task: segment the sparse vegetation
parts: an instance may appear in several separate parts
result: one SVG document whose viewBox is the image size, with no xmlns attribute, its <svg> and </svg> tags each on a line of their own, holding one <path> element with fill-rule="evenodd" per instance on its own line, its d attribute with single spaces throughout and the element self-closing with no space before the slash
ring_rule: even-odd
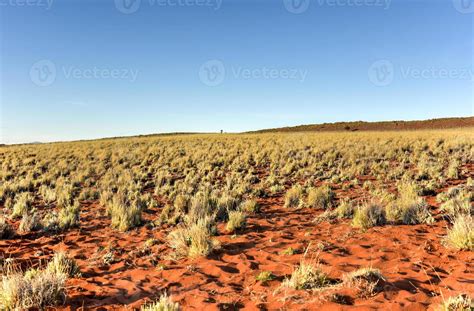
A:
<svg viewBox="0 0 474 311">
<path fill-rule="evenodd" d="M 310 262 L 306 262 L 302 261 L 295 269 L 289 278 L 285 280 L 282 284 L 282 286 L 291 288 L 299 290 L 304 289 L 311 289 L 323 287 L 328 284 L 328 278 L 326 274 L 322 271 L 320 266 L 314 263 Z"/>
<path fill-rule="evenodd" d="M 262 271 L 256 276 L 256 280 L 261 282 L 264 283 L 265 283 L 274 279 L 275 279 L 275 277 L 271 271 Z"/>
<path fill-rule="evenodd" d="M 459 215 L 454 219 L 453 226 L 448 230 L 446 240 L 448 245 L 456 249 L 463 250 L 474 251 L 474 220 L 472 216 L 463 215 Z"/>
<path fill-rule="evenodd" d="M 443 311 L 470 311 L 474 310 L 474 300 L 469 296 L 465 294 L 459 294 L 461 295 L 453 296 L 449 297 L 446 301 L 443 302 L 440 309 Z"/>
<path fill-rule="evenodd" d="M 160 296 L 159 300 L 153 303 L 142 306 L 140 310 L 143 311 L 180 311 L 179 304 L 175 302 L 174 303 L 171 297 L 166 294 L 164 294 Z"/>
<path fill-rule="evenodd" d="M 321 209 L 326 209 L 330 208 L 333 202 L 334 197 L 334 193 L 328 185 L 317 188 L 314 188 L 310 190 L 309 191 L 307 200 L 307 204 L 309 207 Z"/>
<path fill-rule="evenodd" d="M 285 207 L 290 207 L 294 208 L 300 206 L 302 194 L 302 190 L 299 186 L 295 186 L 287 191 L 285 195 Z"/>
<path fill-rule="evenodd" d="M 362 268 L 347 274 L 344 277 L 344 283 L 348 286 L 357 288 L 359 296 L 364 297 L 370 297 L 372 296 L 381 290 L 380 286 L 381 282 L 385 280 L 380 270 L 372 268 Z"/>
<path fill-rule="evenodd" d="M 375 202 L 370 202 L 358 208 L 355 213 L 352 223 L 354 227 L 364 229 L 364 230 L 372 227 L 377 226 L 384 225 L 386 222 L 385 210 L 379 203 Z"/>
<path fill-rule="evenodd" d="M 229 212 L 229 219 L 227 223 L 226 228 L 228 231 L 233 232 L 239 229 L 241 229 L 245 227 L 246 220 L 246 216 L 244 212 L 240 211 L 233 211 Z"/>
<path fill-rule="evenodd" d="M 61 252 L 56 252 L 50 262 L 48 263 L 47 270 L 53 273 L 60 274 L 64 274 L 70 277 L 80 276 L 80 270 L 75 260 L 68 257 L 67 253 Z"/>
<path fill-rule="evenodd" d="M 212 239 L 211 235 L 210 224 L 211 220 L 208 218 L 201 218 L 196 221 L 196 223 L 184 225 L 176 229 L 170 233 L 168 238 L 170 245 L 175 251 L 178 257 L 188 257 L 193 258 L 205 256 L 209 254 L 215 249 L 219 247 L 217 240 Z"/>
<path fill-rule="evenodd" d="M 208 275 L 211 280 L 204 303 L 215 304 L 217 308 L 242 307 L 232 299 L 240 294 L 246 302 L 255 285 L 271 306 L 284 309 L 294 296 L 286 300 L 269 294 L 279 285 L 291 296 L 295 290 L 320 289 L 330 301 L 346 304 L 353 303 L 354 291 L 331 296 L 333 289 L 346 286 L 357 291 L 360 300 L 374 296 L 388 284 L 377 269 L 364 269 L 349 274 L 336 287 L 323 270 L 339 275 L 347 271 L 331 261 L 331 256 L 343 256 L 349 265 L 373 258 L 374 253 L 385 261 L 385 250 L 405 261 L 408 252 L 426 252 L 426 265 L 440 266 L 455 257 L 458 263 L 455 271 L 470 270 L 463 261 L 473 249 L 474 188 L 472 178 L 474 148 L 472 131 L 447 131 L 392 133 L 347 133 L 239 135 L 200 135 L 107 139 L 97 141 L 0 147 L 0 240 L 3 251 L 0 265 L 20 259 L 22 269 L 2 274 L 3 283 L 0 309 L 16 309 L 42 309 L 64 302 L 66 277 L 78 278 L 70 288 L 76 305 L 78 296 L 92 297 L 92 289 L 79 294 L 76 281 L 91 281 L 97 268 L 115 275 L 128 275 L 130 267 L 152 271 L 142 282 L 160 291 L 177 282 L 184 284 L 179 291 L 193 287 L 200 291 L 204 285 L 192 278 Z M 141 310 L 176 310 L 180 307 L 165 295 L 156 302 L 143 306 Z M 292 264 L 296 260 L 302 261 L 282 283 L 282 269 L 274 270 L 274 263 Z M 103 297 L 124 289 L 125 282 L 103 283 Z M 159 296 L 148 289 L 138 292 L 140 304 Z M 319 263 L 304 261 L 303 249 L 320 258 L 328 259 Z M 213 283 L 222 285 L 231 294 L 221 303 L 222 293 L 211 288 Z M 66 253 L 52 254 L 48 243 L 60 244 Z M 447 310 L 467 305 L 464 295 L 459 303 L 449 302 Z M 397 248 L 383 243 L 394 231 L 393 243 L 404 247 Z M 446 231 L 442 247 L 433 238 Z M 429 289 L 437 293 L 443 284 L 434 282 Z M 193 302 L 180 292 L 179 298 L 188 306 Z M 33 269 L 25 270 L 28 256 L 32 258 Z M 26 301 L 17 299 L 20 292 L 33 298 Z M 410 264 L 403 264 L 396 268 L 405 274 Z M 351 229 L 351 225 L 364 231 L 375 226 L 385 226 L 363 232 Z M 383 297 L 374 302 L 374 306 L 382 308 Z M 301 308 L 308 307 L 302 298 Z M 43 258 L 52 258 L 48 265 Z M 67 299 L 65 308 L 72 307 Z M 84 270 L 81 276 L 78 262 Z"/>
<path fill-rule="evenodd" d="M 67 275 L 51 271 L 47 269 L 45 270 L 30 269 L 23 274 L 17 268 L 9 267 L 4 267 L 3 271 L 1 275 L 2 280 L 0 290 L 0 309 L 5 310 L 22 310 L 35 308 L 40 309 L 50 306 L 56 305 L 64 301 L 66 297 L 65 288 L 65 283 L 67 279 Z"/>
</svg>

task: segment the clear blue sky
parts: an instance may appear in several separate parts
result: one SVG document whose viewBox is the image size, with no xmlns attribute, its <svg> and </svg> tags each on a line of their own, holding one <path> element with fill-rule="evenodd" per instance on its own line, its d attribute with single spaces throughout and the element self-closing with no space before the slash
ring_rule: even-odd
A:
<svg viewBox="0 0 474 311">
<path fill-rule="evenodd" d="M 232 132 L 291 125 L 352 120 L 422 119 L 440 117 L 473 115 L 473 14 L 470 7 L 462 7 L 453 0 L 306 0 L 287 0 L 181 0 L 0 0 L 1 33 L 1 143 L 64 140 L 178 131 L 223 131 Z"/>
</svg>

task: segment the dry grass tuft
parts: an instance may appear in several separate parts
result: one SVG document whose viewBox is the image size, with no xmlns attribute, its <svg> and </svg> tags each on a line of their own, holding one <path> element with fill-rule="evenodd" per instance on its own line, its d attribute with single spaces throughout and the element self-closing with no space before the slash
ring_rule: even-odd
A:
<svg viewBox="0 0 474 311">
<path fill-rule="evenodd" d="M 355 287 L 358 291 L 358 296 L 366 298 L 371 297 L 378 293 L 381 289 L 380 283 L 385 280 L 385 279 L 381 273 L 380 270 L 372 268 L 362 268 L 348 274 L 344 276 L 344 284 L 350 287 Z"/>
<path fill-rule="evenodd" d="M 63 273 L 58 273 L 47 269 L 43 270 L 31 269 L 24 273 L 24 274 L 14 268 L 6 267 L 1 275 L 0 294 L 0 310 L 15 310 L 38 309 L 42 309 L 46 307 L 57 305 L 65 300 L 66 296 L 65 284 L 67 279 L 67 275 Z"/>
<path fill-rule="evenodd" d="M 141 311 L 179 311 L 180 309 L 179 304 L 172 301 L 172 298 L 166 294 L 164 294 L 160 296 L 159 300 L 153 303 L 145 305 L 140 308 Z"/>
<path fill-rule="evenodd" d="M 323 287 L 327 285 L 329 281 L 327 276 L 321 269 L 320 265 L 310 262 L 306 262 L 302 261 L 299 266 L 295 268 L 295 269 L 289 278 L 283 281 L 282 286 L 299 290 L 304 289 L 310 289 L 319 288 Z"/>
<path fill-rule="evenodd" d="M 211 237 L 211 221 L 210 217 L 198 219 L 196 223 L 183 225 L 170 233 L 168 237 L 170 246 L 174 249 L 178 257 L 190 257 L 188 258 L 204 257 L 210 254 L 215 249 L 219 247 L 218 242 Z"/>
<path fill-rule="evenodd" d="M 380 204 L 376 202 L 371 202 L 358 208 L 355 213 L 352 223 L 353 226 L 365 230 L 372 227 L 386 224 L 386 217 L 384 208 Z"/>
<path fill-rule="evenodd" d="M 462 215 L 458 215 L 454 220 L 453 225 L 447 232 L 445 240 L 448 245 L 456 249 L 461 250 L 474 251 L 474 219 L 472 216 Z"/>
</svg>

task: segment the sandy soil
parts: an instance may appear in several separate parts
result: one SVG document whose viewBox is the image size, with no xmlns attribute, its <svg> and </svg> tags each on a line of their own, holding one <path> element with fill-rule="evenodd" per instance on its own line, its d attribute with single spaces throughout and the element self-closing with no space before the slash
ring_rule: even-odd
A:
<svg viewBox="0 0 474 311">
<path fill-rule="evenodd" d="M 166 237 L 172 227 L 154 228 L 144 226 L 124 234 L 110 228 L 110 219 L 104 215 L 104 208 L 93 202 L 84 202 L 81 214 L 81 227 L 58 235 L 39 233 L 22 235 L 13 240 L 0 240 L 0 257 L 14 258 L 29 266 L 43 265 L 57 249 L 66 251 L 77 260 L 83 276 L 68 280 L 67 300 L 60 310 L 119 310 L 136 308 L 167 291 L 186 310 L 235 310 L 239 309 L 258 310 L 292 309 L 309 310 L 342 310 L 346 309 L 367 310 L 418 310 L 433 309 L 445 298 L 462 292 L 474 295 L 474 253 L 451 250 L 441 244 L 448 225 L 437 212 L 437 205 L 434 195 L 426 198 L 438 220 L 432 225 L 407 225 L 375 227 L 364 232 L 351 228 L 349 219 L 315 224 L 314 219 L 321 211 L 309 209 L 288 209 L 283 207 L 283 193 L 274 197 L 261 200 L 262 211 L 249 217 L 247 227 L 237 235 L 227 234 L 223 225 L 219 226 L 219 234 L 216 238 L 221 242 L 222 248 L 206 258 L 191 260 L 186 259 L 175 261 L 169 259 L 171 251 L 166 242 Z M 356 289 L 337 285 L 323 291 L 306 291 L 282 290 L 280 286 L 283 279 L 289 276 L 308 248 L 308 253 L 322 264 L 323 269 L 337 283 L 345 273 L 364 267 L 379 268 L 386 278 L 381 291 L 373 297 L 359 297 Z M 271 271 L 277 278 L 264 284 L 254 278 L 262 271 Z M 154 220 L 160 212 L 161 206 L 144 214 L 145 220 Z M 337 189 L 338 197 L 358 197 L 357 189 L 350 193 Z M 144 250 L 143 243 L 152 237 L 158 242 L 148 250 Z M 280 254 L 290 246 L 299 252 L 293 255 Z M 474 177 L 474 167 L 470 166 L 468 174 Z M 451 186 L 462 181 L 450 181 Z"/>
</svg>

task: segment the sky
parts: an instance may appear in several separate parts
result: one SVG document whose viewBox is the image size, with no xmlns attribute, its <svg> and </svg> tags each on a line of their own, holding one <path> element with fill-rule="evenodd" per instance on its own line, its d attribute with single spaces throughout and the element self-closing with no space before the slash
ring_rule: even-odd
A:
<svg viewBox="0 0 474 311">
<path fill-rule="evenodd" d="M 45 142 L 168 132 L 234 132 L 294 125 L 341 121 L 410 120 L 473 115 L 473 40 L 474 0 L 125 0 L 0 0 L 0 143 Z"/>
</svg>

